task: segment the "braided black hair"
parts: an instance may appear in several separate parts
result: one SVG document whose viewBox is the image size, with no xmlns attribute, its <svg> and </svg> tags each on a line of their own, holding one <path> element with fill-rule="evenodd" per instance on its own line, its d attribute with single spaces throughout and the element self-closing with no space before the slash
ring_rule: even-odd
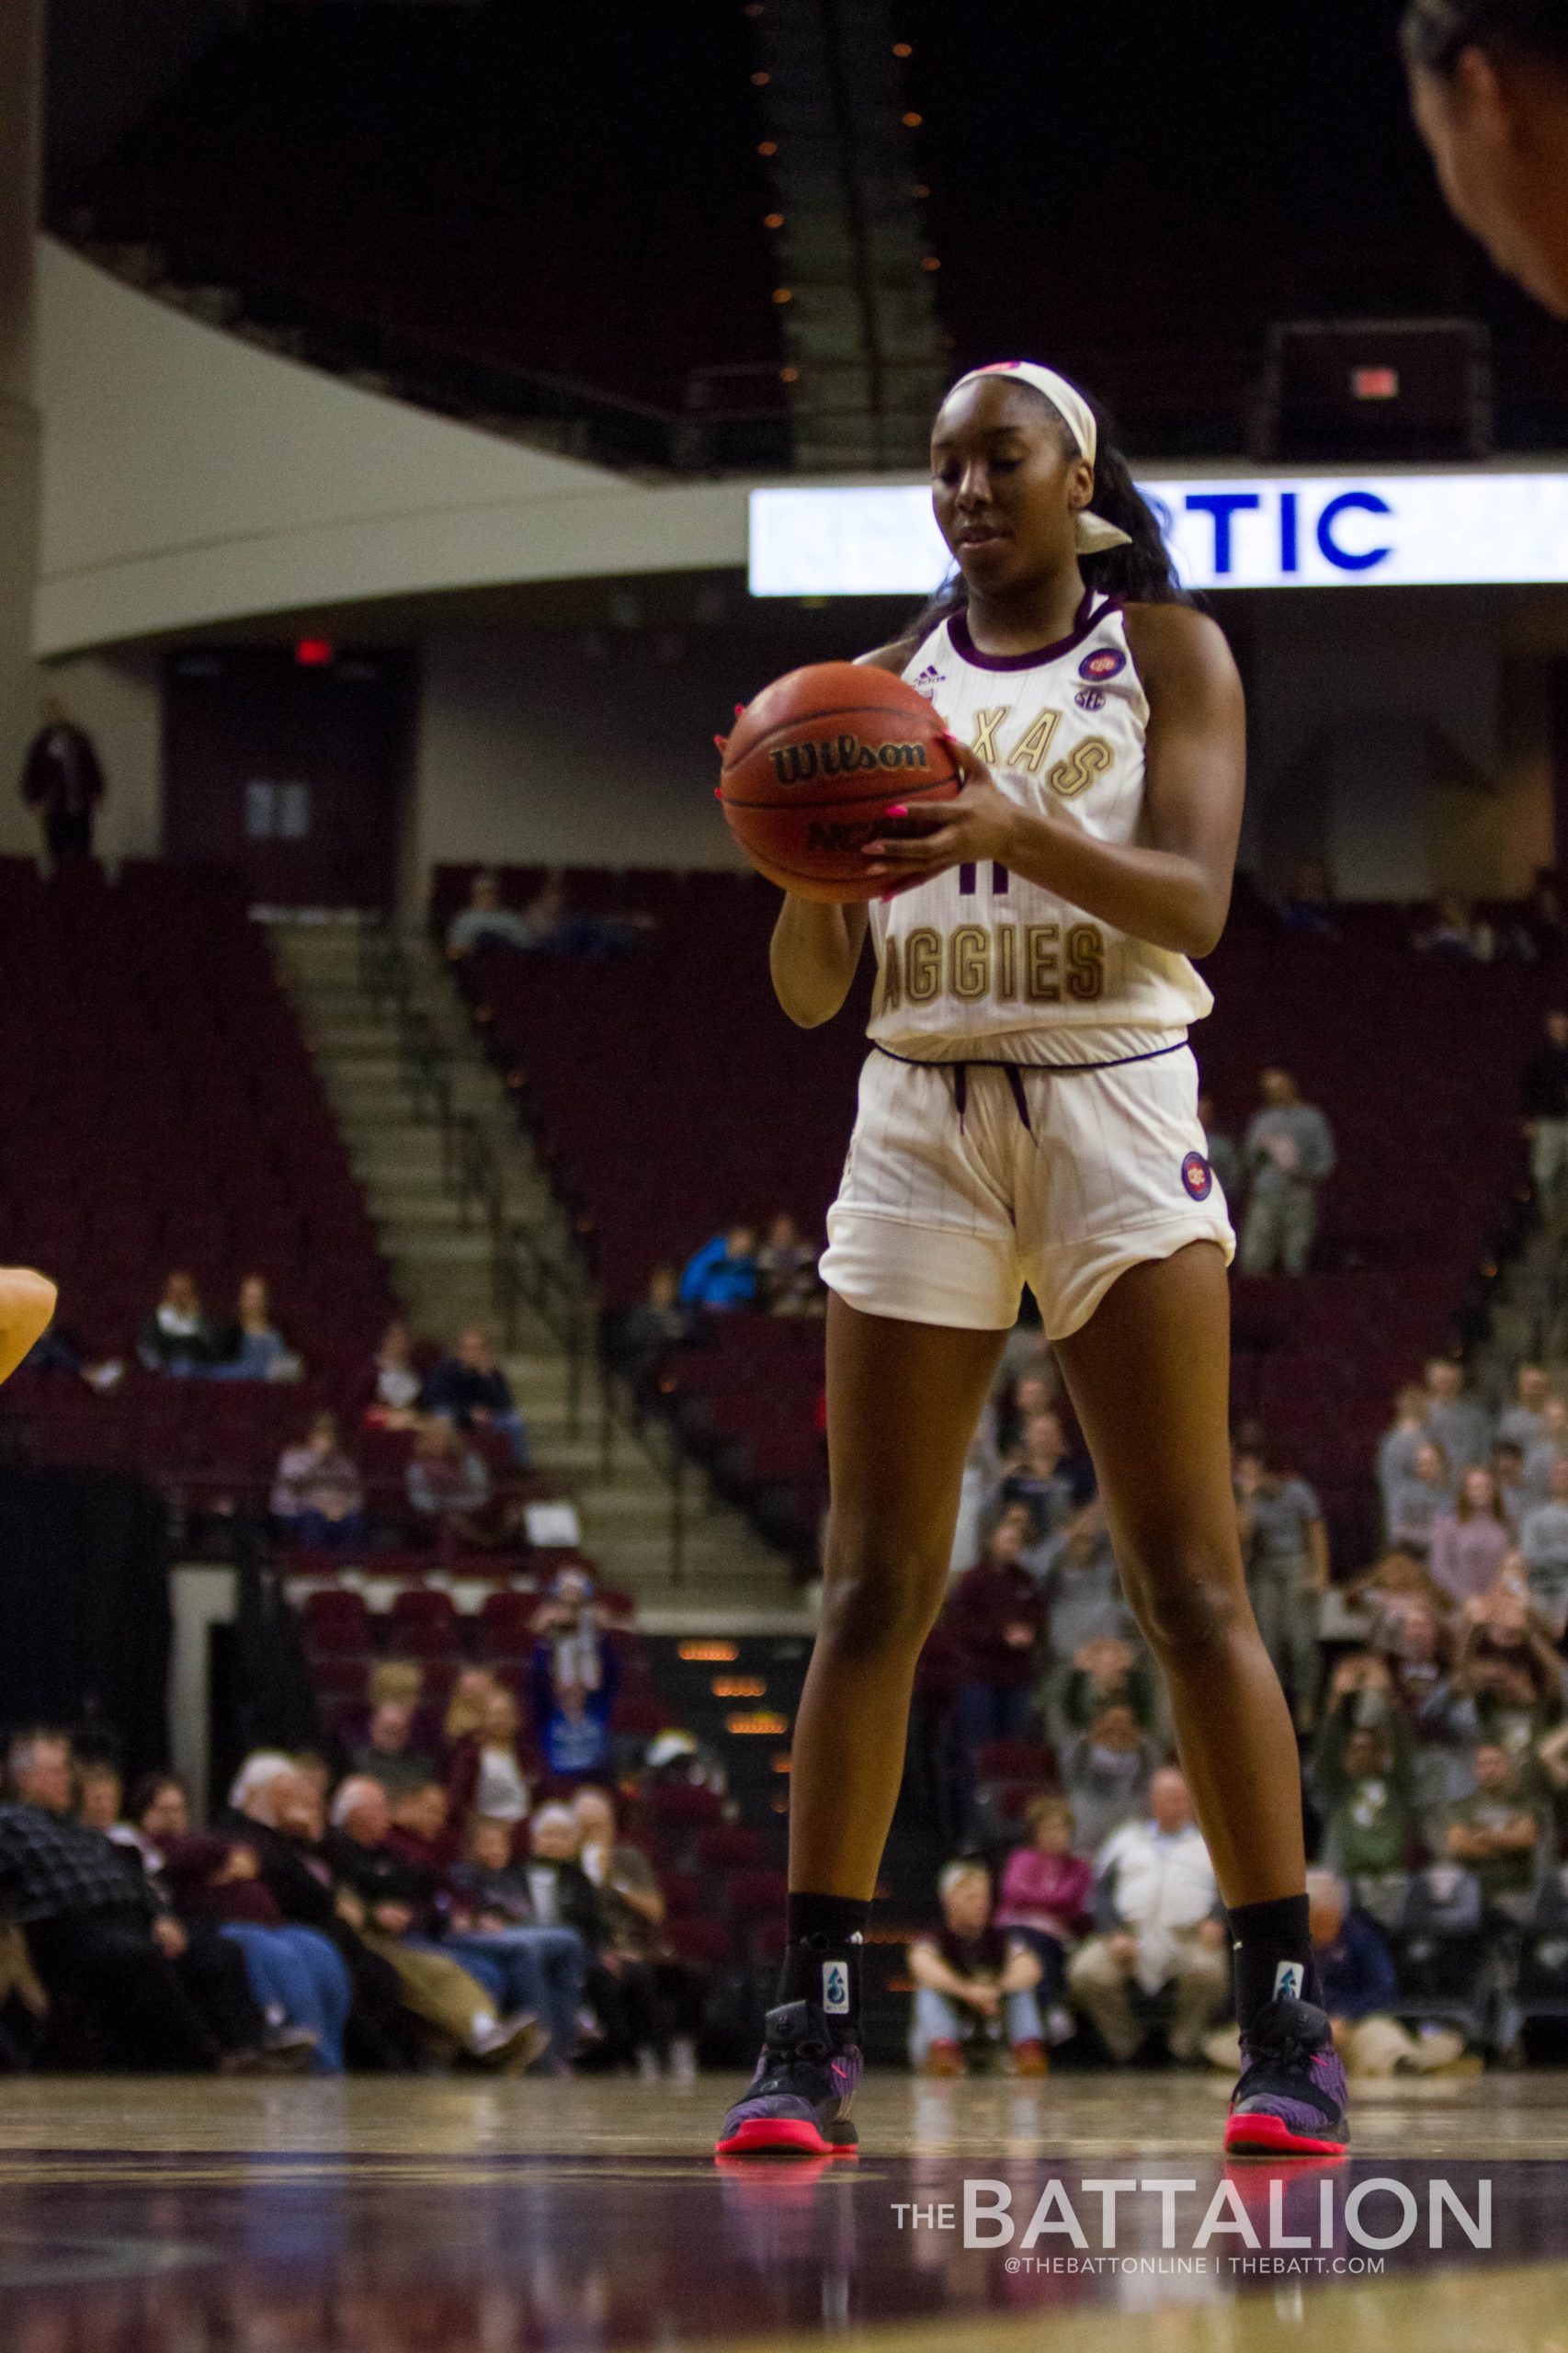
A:
<svg viewBox="0 0 1568 2353">
<path fill-rule="evenodd" d="M 1100 404 L 1077 387 L 1096 418 L 1098 440 L 1092 507 L 1095 514 L 1129 534 L 1130 544 L 1078 557 L 1085 585 L 1096 593 L 1130 603 L 1200 603 L 1178 581 L 1163 532 L 1167 525 L 1138 490 L 1127 459 L 1116 444 L 1114 421 Z M 923 637 L 950 615 L 968 607 L 969 587 L 957 567 L 903 634 L 910 638 Z M 1046 396 L 1024 379 L 1014 378 L 1014 386 L 1046 410 L 1069 455 L 1081 455 L 1070 426 Z"/>
<path fill-rule="evenodd" d="M 1402 47 L 1407 65 L 1450 75 L 1462 51 L 1472 47 L 1498 54 L 1544 59 L 1568 70 L 1568 8 L 1563 0 L 1412 0 L 1402 27 Z"/>
</svg>

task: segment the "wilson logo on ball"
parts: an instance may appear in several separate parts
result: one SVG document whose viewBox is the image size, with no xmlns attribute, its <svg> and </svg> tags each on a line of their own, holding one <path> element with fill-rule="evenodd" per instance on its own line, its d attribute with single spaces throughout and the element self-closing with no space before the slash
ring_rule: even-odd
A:
<svg viewBox="0 0 1568 2353">
<path fill-rule="evenodd" d="M 772 749 L 768 756 L 777 780 L 783 785 L 809 782 L 820 775 L 829 777 L 872 770 L 924 770 L 928 765 L 926 745 L 919 742 L 890 743 L 875 747 L 862 743 L 856 735 L 846 733 L 830 739 L 802 741 Z"/>
</svg>

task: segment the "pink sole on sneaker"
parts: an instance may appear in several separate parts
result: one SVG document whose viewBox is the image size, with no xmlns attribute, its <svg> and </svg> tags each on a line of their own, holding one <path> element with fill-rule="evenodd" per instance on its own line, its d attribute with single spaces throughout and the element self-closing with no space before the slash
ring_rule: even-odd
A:
<svg viewBox="0 0 1568 2353">
<path fill-rule="evenodd" d="M 1280 2118 L 1265 2113 L 1230 2116 L 1225 2130 L 1224 2148 L 1227 2154 L 1342 2154 L 1349 2145 L 1346 2140 L 1296 2134 Z"/>
<path fill-rule="evenodd" d="M 751 2119 L 742 2124 L 736 2132 L 715 2143 L 715 2154 L 722 2155 L 741 2154 L 854 2157 L 858 2154 L 855 2141 L 837 2142 L 827 2139 L 812 2121 L 795 2119 Z"/>
</svg>

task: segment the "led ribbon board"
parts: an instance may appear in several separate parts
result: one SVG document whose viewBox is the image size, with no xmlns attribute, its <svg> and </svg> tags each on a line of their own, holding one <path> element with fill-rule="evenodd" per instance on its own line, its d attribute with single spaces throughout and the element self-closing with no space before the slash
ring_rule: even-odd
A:
<svg viewBox="0 0 1568 2353">
<path fill-rule="evenodd" d="M 1270 476 L 1142 481 L 1140 487 L 1159 514 L 1181 578 L 1196 589 L 1568 583 L 1568 473 L 1458 471 L 1430 474 Z M 928 487 L 920 484 L 760 489 L 750 495 L 749 585 L 756 597 L 918 596 L 932 591 L 951 566 L 932 516 Z"/>
</svg>

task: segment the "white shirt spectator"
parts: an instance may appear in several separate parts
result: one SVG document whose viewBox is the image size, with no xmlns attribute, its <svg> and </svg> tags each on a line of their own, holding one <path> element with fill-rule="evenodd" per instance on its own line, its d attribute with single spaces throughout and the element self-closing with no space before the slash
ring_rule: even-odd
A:
<svg viewBox="0 0 1568 2353">
<path fill-rule="evenodd" d="M 1191 1930 L 1215 1913 L 1219 1900 L 1216 1877 L 1202 1835 L 1195 1824 L 1173 1833 L 1163 1833 L 1151 1819 L 1126 1824 L 1111 1834 L 1096 1858 L 1096 1881 L 1124 1929 L 1137 1938 L 1139 1950 L 1133 1976 L 1142 1989 L 1153 1996 L 1173 1975 L 1178 1933 Z"/>
</svg>

